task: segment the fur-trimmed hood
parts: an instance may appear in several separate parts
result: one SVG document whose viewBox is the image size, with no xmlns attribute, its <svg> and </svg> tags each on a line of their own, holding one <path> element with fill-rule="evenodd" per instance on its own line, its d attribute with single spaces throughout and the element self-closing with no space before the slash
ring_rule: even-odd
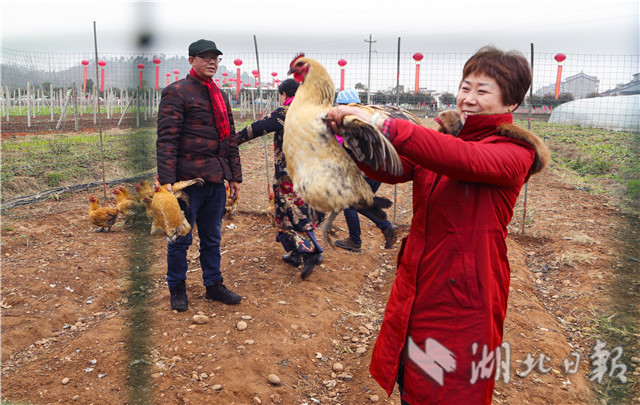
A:
<svg viewBox="0 0 640 405">
<path fill-rule="evenodd" d="M 497 130 L 498 135 L 508 137 L 525 142 L 533 147 L 535 154 L 535 158 L 529 173 L 531 175 L 541 172 L 549 163 L 551 159 L 549 149 L 544 143 L 542 139 L 533 133 L 529 131 L 512 124 L 505 123 L 498 126 Z M 456 136 L 461 132 L 463 125 L 460 118 L 455 110 L 441 111 L 435 120 L 440 126 L 438 131 Z"/>
<path fill-rule="evenodd" d="M 541 172 L 549 163 L 551 158 L 549 148 L 544 143 L 542 139 L 533 133 L 529 131 L 512 124 L 503 124 L 498 127 L 499 135 L 504 136 L 523 141 L 529 144 L 534 148 L 535 154 L 535 158 L 529 173 L 531 175 Z"/>
</svg>

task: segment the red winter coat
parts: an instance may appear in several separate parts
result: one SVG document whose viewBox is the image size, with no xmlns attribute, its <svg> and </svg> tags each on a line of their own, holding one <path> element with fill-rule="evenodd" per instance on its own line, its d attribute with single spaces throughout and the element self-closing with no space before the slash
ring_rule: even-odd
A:
<svg viewBox="0 0 640 405">
<path fill-rule="evenodd" d="M 381 329 L 373 350 L 370 373 L 390 395 L 397 378 L 401 361 L 404 365 L 403 399 L 411 404 L 490 404 L 494 384 L 493 371 L 490 378 L 478 378 L 474 384 L 470 384 L 472 360 L 477 365 L 481 359 L 483 344 L 491 351 L 501 344 L 510 280 L 510 272 L 506 244 L 507 230 L 520 189 L 531 175 L 543 169 L 549 158 L 548 149 L 536 135 L 512 125 L 512 114 L 469 116 L 458 138 L 400 120 L 391 120 L 390 139 L 402 158 L 404 171 L 399 178 L 361 166 L 369 177 L 388 183 L 397 183 L 413 180 L 413 217 L 409 235 L 403 239 L 398 257 L 398 270 L 390 295 Z M 445 372 L 442 386 L 419 366 L 420 361 L 406 356 L 409 338 L 424 352 L 426 338 L 434 339 L 455 355 L 455 372 Z M 475 342 L 478 348 L 474 356 L 471 349 Z"/>
</svg>

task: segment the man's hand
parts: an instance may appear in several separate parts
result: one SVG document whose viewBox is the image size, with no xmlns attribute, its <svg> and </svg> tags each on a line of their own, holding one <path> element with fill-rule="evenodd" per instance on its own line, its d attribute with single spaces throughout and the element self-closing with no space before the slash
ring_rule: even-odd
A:
<svg viewBox="0 0 640 405">
<path fill-rule="evenodd" d="M 234 200 L 236 200 L 238 198 L 240 189 L 240 185 L 238 182 L 232 181 L 230 182 L 229 183 L 230 193 L 229 197 Z"/>
<path fill-rule="evenodd" d="M 172 193 L 173 193 L 172 188 L 172 184 L 170 183 L 168 183 L 164 185 L 167 190 Z"/>
</svg>

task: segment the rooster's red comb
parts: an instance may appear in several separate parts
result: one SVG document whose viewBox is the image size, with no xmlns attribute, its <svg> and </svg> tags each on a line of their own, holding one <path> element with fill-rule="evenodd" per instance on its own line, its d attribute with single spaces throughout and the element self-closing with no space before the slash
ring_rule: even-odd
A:
<svg viewBox="0 0 640 405">
<path fill-rule="evenodd" d="M 305 57 L 305 54 L 303 53 L 298 53 L 300 54 L 296 55 L 290 64 L 290 68 L 294 66 L 296 62 L 299 58 Z"/>
</svg>

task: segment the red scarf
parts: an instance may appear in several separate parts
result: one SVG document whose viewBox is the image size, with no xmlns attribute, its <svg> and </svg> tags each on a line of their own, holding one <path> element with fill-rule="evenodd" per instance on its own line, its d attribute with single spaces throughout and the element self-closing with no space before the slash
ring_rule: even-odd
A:
<svg viewBox="0 0 640 405">
<path fill-rule="evenodd" d="M 216 127 L 220 135 L 220 140 L 224 140 L 230 137 L 230 127 L 226 105 L 222 96 L 219 88 L 211 78 L 207 80 L 202 79 L 192 67 L 190 74 L 199 79 L 208 87 L 210 97 L 214 113 L 214 119 Z"/>
<path fill-rule="evenodd" d="M 289 98 L 284 101 L 283 106 L 287 106 L 291 104 L 295 96 L 293 96 Z"/>
</svg>

